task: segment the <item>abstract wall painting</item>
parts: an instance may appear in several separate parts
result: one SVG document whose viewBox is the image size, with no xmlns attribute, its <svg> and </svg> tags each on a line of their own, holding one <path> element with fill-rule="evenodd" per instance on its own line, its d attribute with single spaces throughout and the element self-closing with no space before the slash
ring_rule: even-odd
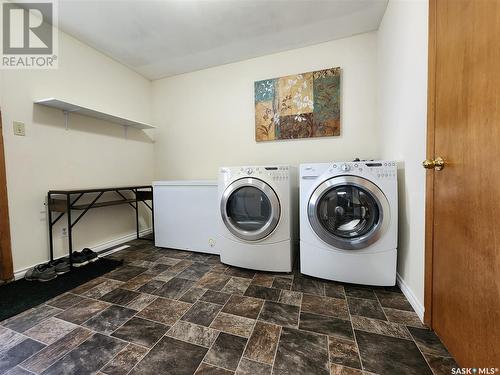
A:
<svg viewBox="0 0 500 375">
<path fill-rule="evenodd" d="M 255 133 L 257 142 L 264 141 L 304 138 L 340 136 L 340 78 L 341 68 L 333 68 L 277 78 L 263 80 L 255 82 Z"/>
</svg>

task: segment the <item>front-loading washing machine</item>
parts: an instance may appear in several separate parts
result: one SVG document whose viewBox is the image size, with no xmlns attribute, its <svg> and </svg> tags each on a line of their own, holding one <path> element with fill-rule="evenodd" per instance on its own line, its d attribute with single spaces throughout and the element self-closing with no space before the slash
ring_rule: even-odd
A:
<svg viewBox="0 0 500 375">
<path fill-rule="evenodd" d="M 356 161 L 326 163 L 304 164 L 300 166 L 300 269 L 303 274 L 331 280 L 359 284 L 389 286 L 395 285 L 396 277 L 398 218 L 397 169 L 395 161 Z"/>
<path fill-rule="evenodd" d="M 298 246 L 297 236 L 298 232 L 298 186 L 296 169 L 290 166 L 276 165 L 266 166 L 224 167 L 219 169 L 218 188 L 219 210 L 218 221 L 219 233 L 218 242 L 221 262 L 230 265 L 257 270 L 277 272 L 291 272 L 294 259 L 294 251 Z"/>
</svg>

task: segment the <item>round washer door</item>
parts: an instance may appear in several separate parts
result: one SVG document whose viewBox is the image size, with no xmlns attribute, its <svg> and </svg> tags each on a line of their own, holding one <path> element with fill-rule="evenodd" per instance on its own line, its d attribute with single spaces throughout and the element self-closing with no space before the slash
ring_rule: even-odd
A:
<svg viewBox="0 0 500 375">
<path fill-rule="evenodd" d="M 272 188 L 263 181 L 255 178 L 244 178 L 235 181 L 227 187 L 223 194 L 220 207 L 222 219 L 230 232 L 238 238 L 249 241 L 255 241 L 263 239 L 271 233 L 277 226 L 280 216 L 280 205 L 278 197 Z"/>
<path fill-rule="evenodd" d="M 363 178 L 354 176 L 338 176 L 325 181 L 315 189 L 310 198 L 307 209 L 309 221 L 315 233 L 326 243 L 339 249 L 350 250 L 363 249 L 376 242 L 388 229 L 390 218 L 389 204 L 383 192 L 372 182 Z"/>
</svg>

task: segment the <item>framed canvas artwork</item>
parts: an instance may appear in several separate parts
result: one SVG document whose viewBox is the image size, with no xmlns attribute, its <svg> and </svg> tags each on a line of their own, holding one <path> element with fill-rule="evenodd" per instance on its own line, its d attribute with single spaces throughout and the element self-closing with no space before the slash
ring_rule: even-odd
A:
<svg viewBox="0 0 500 375">
<path fill-rule="evenodd" d="M 341 68 L 328 69 L 271 79 L 262 80 L 255 82 L 255 133 L 257 142 L 264 141 L 304 138 L 340 136 L 340 78 Z"/>
</svg>

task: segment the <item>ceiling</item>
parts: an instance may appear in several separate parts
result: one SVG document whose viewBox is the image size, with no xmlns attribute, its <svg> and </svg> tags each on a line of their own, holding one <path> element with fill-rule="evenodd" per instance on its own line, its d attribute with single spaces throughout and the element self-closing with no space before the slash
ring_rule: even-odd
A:
<svg viewBox="0 0 500 375">
<path fill-rule="evenodd" d="M 172 0 L 154 1 L 110 0 L 100 1 L 78 0 L 59 0 L 59 25 L 60 29 L 152 80 L 214 66 L 323 42 L 378 29 L 387 5 L 387 0 L 206 0 Z"/>
</svg>

